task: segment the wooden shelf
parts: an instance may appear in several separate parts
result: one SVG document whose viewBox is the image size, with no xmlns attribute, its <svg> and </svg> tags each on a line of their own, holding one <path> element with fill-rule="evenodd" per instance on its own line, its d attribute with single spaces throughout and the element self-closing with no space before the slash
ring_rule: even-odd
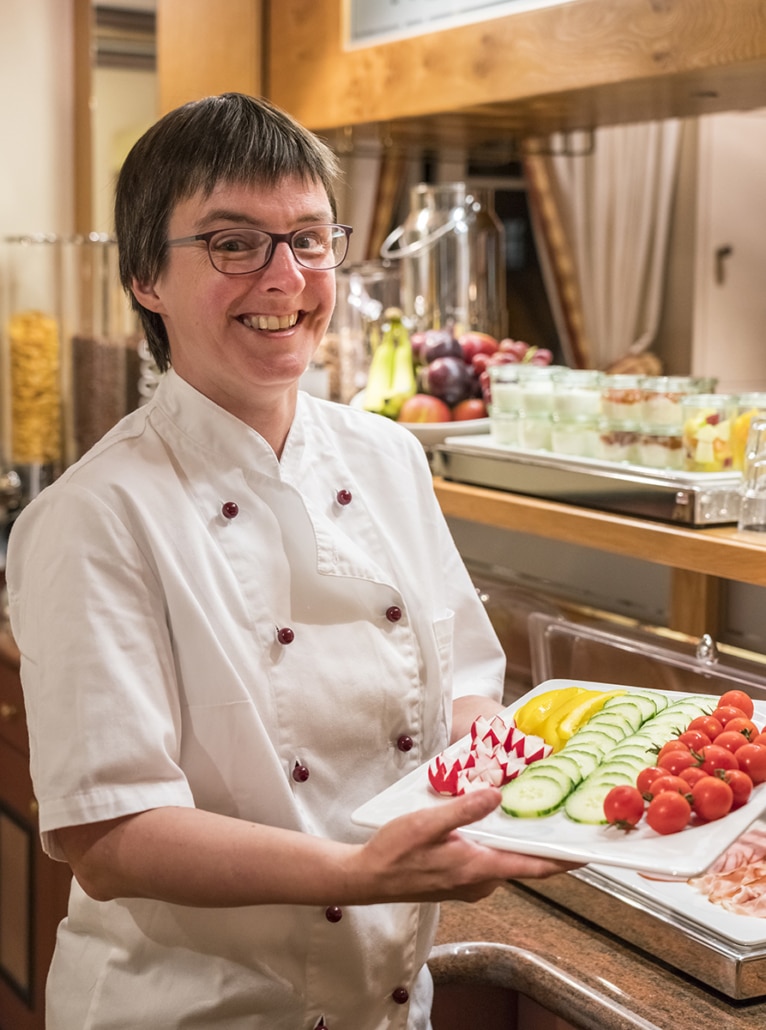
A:
<svg viewBox="0 0 766 1030">
<path fill-rule="evenodd" d="M 445 516 L 652 562 L 671 568 L 670 628 L 694 636 L 706 633 L 718 634 L 722 579 L 766 587 L 766 544 L 753 543 L 730 526 L 698 529 L 612 514 L 512 493 L 451 482 L 436 476 L 433 485 Z"/>
<path fill-rule="evenodd" d="M 761 0 L 666 0 L 650 3 L 645 0 L 584 0 L 559 7 L 537 9 L 371 46 L 344 49 L 342 0 L 307 5 L 304 0 L 284 0 L 269 5 L 266 86 L 270 97 L 311 128 L 332 137 L 339 132 L 356 145 L 367 136 L 402 145 L 482 145 L 508 135 L 524 137 L 611 124 L 700 115 L 725 110 L 752 109 L 766 105 L 766 10 Z"/>
</svg>

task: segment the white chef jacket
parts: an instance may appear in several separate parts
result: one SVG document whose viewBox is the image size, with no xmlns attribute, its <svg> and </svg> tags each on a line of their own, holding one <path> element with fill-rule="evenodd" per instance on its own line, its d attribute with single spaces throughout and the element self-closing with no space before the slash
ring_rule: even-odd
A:
<svg viewBox="0 0 766 1030">
<path fill-rule="evenodd" d="M 281 460 L 255 431 L 204 397 L 172 371 L 163 378 L 153 400 L 123 421 L 23 511 L 11 533 L 7 569 L 13 631 L 20 650 L 42 843 L 51 856 L 61 858 L 56 829 L 169 805 L 189 806 L 344 841 L 363 841 L 370 833 L 349 820 L 356 807 L 444 748 L 449 736 L 451 698 L 463 693 L 501 695 L 504 657 L 440 514 L 422 447 L 408 432 L 385 419 L 301 394 Z M 433 905 L 317 906 L 264 905 L 234 909 L 199 909 L 147 900 L 93 901 L 74 883 L 49 977 L 48 1030 L 209 1030 L 428 1028 L 432 986 L 424 964 L 432 944 L 438 910 Z"/>
</svg>

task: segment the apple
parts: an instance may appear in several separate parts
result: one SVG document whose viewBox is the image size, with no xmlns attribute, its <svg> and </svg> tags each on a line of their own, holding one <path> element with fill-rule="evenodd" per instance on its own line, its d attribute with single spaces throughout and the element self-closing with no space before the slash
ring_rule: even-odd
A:
<svg viewBox="0 0 766 1030">
<path fill-rule="evenodd" d="M 475 355 L 480 354 L 492 355 L 498 348 L 498 342 L 492 335 L 479 331 L 469 331 L 462 334 L 458 339 L 463 355 L 465 361 L 471 364 Z"/>
<path fill-rule="evenodd" d="M 452 410 L 452 417 L 454 421 L 463 421 L 481 419 L 487 417 L 488 412 L 483 398 L 468 398 L 458 403 Z"/>
<path fill-rule="evenodd" d="M 409 423 L 424 423 L 447 422 L 452 420 L 452 413 L 448 405 L 440 399 L 428 394 L 419 393 L 412 396 L 405 401 L 398 416 L 398 421 Z"/>
<path fill-rule="evenodd" d="M 447 357 L 454 357 L 462 359 L 463 355 L 462 349 L 450 328 L 430 329 L 425 331 L 425 338 L 419 349 L 421 363 L 428 365 L 438 358 Z"/>
</svg>

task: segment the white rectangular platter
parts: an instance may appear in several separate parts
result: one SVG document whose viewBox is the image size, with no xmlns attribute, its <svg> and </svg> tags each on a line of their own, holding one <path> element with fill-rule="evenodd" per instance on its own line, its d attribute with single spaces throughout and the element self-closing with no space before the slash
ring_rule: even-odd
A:
<svg viewBox="0 0 766 1030">
<path fill-rule="evenodd" d="M 467 838 L 499 849 L 587 864 L 598 863 L 673 878 L 686 879 L 700 874 L 761 815 L 766 807 L 766 783 L 755 788 L 748 802 L 722 819 L 707 824 L 690 826 L 678 833 L 663 836 L 656 833 L 643 820 L 636 829 L 627 832 L 608 826 L 597 826 L 574 823 L 562 811 L 546 817 L 526 819 L 511 817 L 498 808 L 482 820 L 459 830 Z M 444 804 L 447 799 L 436 794 L 429 786 L 426 763 L 354 811 L 352 819 L 357 824 L 376 829 L 400 815 Z M 506 709 L 511 714 L 534 695 L 569 686 L 580 686 L 595 690 L 636 689 L 625 685 L 559 679 L 544 681 Z M 756 701 L 755 722 L 766 723 L 766 703 Z M 448 757 L 457 753 L 466 743 L 459 740 L 445 752 Z M 673 700 L 683 697 L 683 693 L 665 692 Z"/>
<path fill-rule="evenodd" d="M 706 935 L 714 934 L 735 944 L 751 947 L 766 945 L 766 918 L 731 912 L 709 901 L 705 895 L 686 882 L 646 878 L 642 873 L 613 866 L 601 866 L 593 864 L 589 867 L 622 889 L 622 899 L 628 895 L 665 913 L 672 913 L 676 920 L 686 924 L 693 923 L 702 929 Z"/>
</svg>

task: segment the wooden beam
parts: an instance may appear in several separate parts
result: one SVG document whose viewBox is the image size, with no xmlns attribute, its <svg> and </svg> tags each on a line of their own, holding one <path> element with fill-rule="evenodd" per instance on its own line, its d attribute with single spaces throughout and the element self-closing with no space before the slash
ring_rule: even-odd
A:
<svg viewBox="0 0 766 1030">
<path fill-rule="evenodd" d="M 92 93 L 92 9 L 91 0 L 74 0 L 73 5 L 73 94 L 74 102 L 73 107 L 74 171 L 73 222 L 75 232 L 86 234 L 93 230 L 93 187 L 91 103 Z"/>
</svg>

